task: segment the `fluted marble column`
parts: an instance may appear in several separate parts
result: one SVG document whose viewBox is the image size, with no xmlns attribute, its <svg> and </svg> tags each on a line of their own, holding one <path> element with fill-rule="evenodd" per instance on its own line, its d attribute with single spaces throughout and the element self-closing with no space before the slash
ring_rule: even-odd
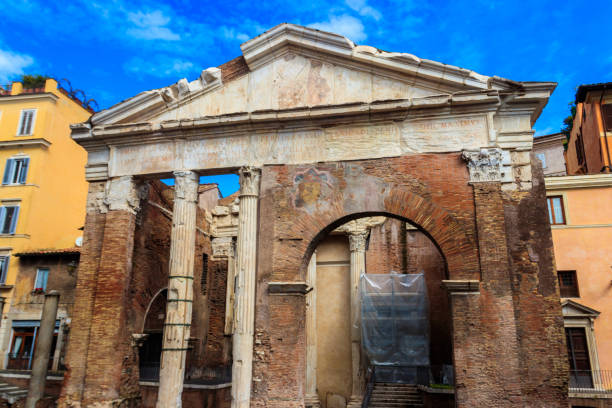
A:
<svg viewBox="0 0 612 408">
<path fill-rule="evenodd" d="M 365 253 L 368 230 L 363 230 L 349 233 L 350 255 L 350 261 L 351 309 L 350 313 L 351 325 L 351 346 L 352 368 L 352 393 L 347 405 L 348 408 L 361 407 L 363 395 L 363 382 L 361 366 L 361 322 L 359 285 L 361 275 L 365 273 Z"/>
<path fill-rule="evenodd" d="M 317 291 L 316 282 L 316 252 L 314 252 L 311 257 L 307 272 L 307 283 L 311 288 L 310 292 L 306 295 L 306 378 L 305 403 L 306 407 L 316 408 L 320 407 L 320 401 L 317 392 L 317 380 L 316 376 L 317 364 L 317 339 L 316 316 L 316 295 Z"/>
<path fill-rule="evenodd" d="M 196 216 L 198 193 L 198 177 L 196 173 L 189 171 L 174 171 L 175 181 L 175 187 L 169 268 L 169 279 L 166 318 L 164 325 L 164 332 L 160 373 L 160 380 L 157 404 L 157 408 L 168 408 L 181 407 L 181 399 L 185 369 L 185 362 L 192 317 L 193 286 L 196 228 Z"/>
<path fill-rule="evenodd" d="M 235 311 L 233 345 L 232 389 L 232 408 L 248 408 L 250 404 L 250 399 L 252 375 L 254 324 L 257 240 L 258 198 L 259 192 L 260 170 L 252 167 L 242 167 L 240 171 L 239 218 L 237 244 L 235 303 Z"/>
</svg>

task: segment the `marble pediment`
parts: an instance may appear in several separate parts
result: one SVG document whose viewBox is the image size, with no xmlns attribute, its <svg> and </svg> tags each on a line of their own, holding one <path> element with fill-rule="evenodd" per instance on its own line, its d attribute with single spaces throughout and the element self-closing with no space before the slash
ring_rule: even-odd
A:
<svg viewBox="0 0 612 408">
<path fill-rule="evenodd" d="M 562 312 L 564 317 L 569 318 L 584 318 L 586 317 L 591 318 L 595 318 L 601 313 L 596 310 L 576 302 L 569 299 L 567 299 L 562 302 Z"/>
<path fill-rule="evenodd" d="M 418 58 L 410 54 L 385 52 L 369 46 L 356 45 L 345 37 L 291 24 L 282 24 L 241 45 L 243 56 L 220 67 L 206 69 L 194 80 L 183 79 L 167 87 L 144 92 L 94 115 L 91 120 L 93 125 L 172 121 L 214 116 L 321 106 L 329 106 L 391 100 L 408 100 L 461 93 L 516 88 L 517 83 L 499 78 L 480 75 L 472 71 Z"/>
</svg>

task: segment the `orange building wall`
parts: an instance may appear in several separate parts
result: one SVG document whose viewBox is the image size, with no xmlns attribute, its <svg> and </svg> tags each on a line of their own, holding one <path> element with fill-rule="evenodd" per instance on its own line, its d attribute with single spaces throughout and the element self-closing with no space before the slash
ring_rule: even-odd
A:
<svg viewBox="0 0 612 408">
<path fill-rule="evenodd" d="M 553 226 L 552 231 L 557 270 L 576 270 L 579 288 L 580 297 L 571 299 L 602 313 L 595 319 L 595 334 L 600 370 L 612 370 L 612 187 L 586 188 L 563 190 L 558 192 L 548 191 L 547 195 L 563 195 L 565 205 L 567 222 L 567 226 Z"/>
</svg>

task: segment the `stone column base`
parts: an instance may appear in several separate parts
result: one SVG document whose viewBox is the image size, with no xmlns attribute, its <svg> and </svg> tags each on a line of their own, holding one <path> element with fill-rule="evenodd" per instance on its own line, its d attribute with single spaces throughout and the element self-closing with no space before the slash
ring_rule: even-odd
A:
<svg viewBox="0 0 612 408">
<path fill-rule="evenodd" d="M 351 396 L 347 404 L 347 408 L 361 408 L 362 406 L 363 401 L 363 397 L 359 396 Z"/>
<path fill-rule="evenodd" d="M 304 398 L 305 407 L 308 408 L 320 408 L 321 404 L 318 395 L 314 394 L 315 395 L 306 395 Z"/>
</svg>

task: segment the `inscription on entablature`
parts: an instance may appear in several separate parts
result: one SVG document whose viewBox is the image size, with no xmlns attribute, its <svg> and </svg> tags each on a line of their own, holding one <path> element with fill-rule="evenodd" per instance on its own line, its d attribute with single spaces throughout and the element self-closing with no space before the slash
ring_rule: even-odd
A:
<svg viewBox="0 0 612 408">
<path fill-rule="evenodd" d="M 407 153 L 457 151 L 463 149 L 479 148 L 488 144 L 488 131 L 486 118 L 483 116 L 476 116 L 474 117 L 465 117 L 408 121 L 403 123 L 401 131 L 401 138 L 402 152 Z"/>
<path fill-rule="evenodd" d="M 399 147 L 399 130 L 397 124 L 390 124 L 371 125 L 353 126 L 346 126 L 325 129 L 325 138 L 326 158 L 331 161 L 336 160 L 346 160 L 366 158 L 372 155 L 375 151 L 378 157 L 392 156 L 396 156 L 401 154 Z"/>
<path fill-rule="evenodd" d="M 285 130 L 247 133 L 229 136 L 211 136 L 194 139 L 180 139 L 152 144 L 117 146 L 112 149 L 109 173 L 112 177 L 126 175 L 165 173 L 175 170 L 229 168 L 247 165 L 260 166 L 267 164 L 301 164 L 330 161 L 340 161 L 399 156 L 403 154 L 437 152 L 446 152 L 476 149 L 488 145 L 488 134 L 486 118 L 482 116 L 407 121 L 398 123 L 392 122 L 366 125 L 362 124 L 348 125 L 326 128 Z"/>
</svg>

